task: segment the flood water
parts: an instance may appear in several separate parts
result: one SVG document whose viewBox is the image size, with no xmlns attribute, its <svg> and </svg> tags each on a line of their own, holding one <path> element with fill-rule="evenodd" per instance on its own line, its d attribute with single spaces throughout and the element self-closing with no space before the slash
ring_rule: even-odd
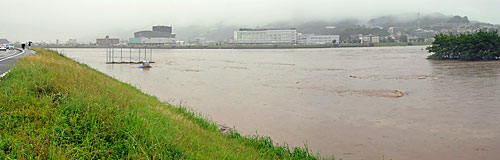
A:
<svg viewBox="0 0 500 160">
<path fill-rule="evenodd" d="M 500 62 L 477 62 L 433 61 L 425 59 L 428 54 L 422 46 L 408 47 L 341 48 L 333 49 L 283 49 L 259 50 L 153 50 L 153 61 L 152 68 L 148 70 L 138 69 L 138 64 L 105 64 L 106 49 L 63 49 L 65 54 L 72 58 L 122 81 L 131 84 L 163 101 L 175 104 L 181 103 L 207 116 L 218 123 L 233 126 L 240 132 L 246 135 L 256 134 L 269 136 L 279 143 L 286 142 L 293 146 L 303 146 L 306 142 L 309 148 L 325 157 L 332 156 L 346 160 L 371 159 L 475 159 L 483 159 L 496 160 L 500 159 Z M 115 50 L 115 54 L 119 55 L 119 50 Z"/>
</svg>

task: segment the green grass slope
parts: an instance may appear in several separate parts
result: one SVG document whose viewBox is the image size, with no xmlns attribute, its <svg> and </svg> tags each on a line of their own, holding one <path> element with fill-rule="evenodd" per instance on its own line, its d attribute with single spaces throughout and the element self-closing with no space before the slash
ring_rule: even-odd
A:
<svg viewBox="0 0 500 160">
<path fill-rule="evenodd" d="M 220 132 L 215 124 L 183 109 L 167 105 L 129 85 L 118 81 L 95 70 L 60 55 L 55 52 L 42 49 L 36 49 L 37 54 L 28 56 L 19 60 L 10 73 L 0 79 L 0 159 L 7 159 L 126 159 L 318 159 L 317 155 L 312 155 L 308 149 L 300 148 L 290 149 L 286 146 L 275 146 L 271 139 L 266 137 L 244 137 L 235 132 L 224 134 Z"/>
</svg>

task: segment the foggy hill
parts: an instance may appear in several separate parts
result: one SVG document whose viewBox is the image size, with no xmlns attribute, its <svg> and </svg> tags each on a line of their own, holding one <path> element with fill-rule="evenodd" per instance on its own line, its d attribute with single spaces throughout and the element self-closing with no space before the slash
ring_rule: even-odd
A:
<svg viewBox="0 0 500 160">
<path fill-rule="evenodd" d="M 219 24 L 211 26 L 194 25 L 177 27 L 173 24 L 173 32 L 177 34 L 177 40 L 181 40 L 185 41 L 198 39 L 201 41 L 226 41 L 233 38 L 234 31 L 238 30 L 240 28 L 296 28 L 298 33 L 313 34 L 336 34 L 344 37 L 355 34 L 373 34 L 382 36 L 387 35 L 387 28 L 392 27 L 401 27 L 411 29 L 416 29 L 417 25 L 418 13 L 406 13 L 408 14 L 389 15 L 377 17 L 367 20 L 354 19 L 354 18 L 339 20 L 322 20 L 300 21 L 279 21 L 261 26 L 241 26 L 229 24 Z M 425 29 L 432 25 L 453 22 L 466 23 L 470 21 L 465 17 L 446 15 L 439 13 L 433 13 L 429 14 L 420 14 L 420 26 Z M 126 40 L 131 37 L 133 37 L 133 32 L 144 30 L 150 30 L 151 26 L 143 26 L 143 27 L 118 31 L 110 32 L 111 36 L 115 36 Z M 492 25 L 492 24 L 470 20 L 472 24 Z M 494 26 L 500 28 L 499 24 Z M 99 37 L 103 37 L 106 35 L 99 35 Z"/>
<path fill-rule="evenodd" d="M 416 28 L 417 24 L 418 17 L 418 13 L 413 13 L 409 14 L 391 15 L 374 18 L 368 21 L 367 24 L 373 26 L 379 26 L 384 28 L 393 27 L 415 28 Z M 445 15 L 440 13 L 434 13 L 430 14 L 421 14 L 420 17 L 420 22 L 421 26 L 425 26 L 447 22 L 452 16 Z"/>
</svg>

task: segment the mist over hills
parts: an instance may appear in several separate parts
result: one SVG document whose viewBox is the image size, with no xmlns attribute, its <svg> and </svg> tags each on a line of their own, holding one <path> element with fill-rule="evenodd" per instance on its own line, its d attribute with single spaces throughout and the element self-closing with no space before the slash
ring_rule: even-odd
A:
<svg viewBox="0 0 500 160">
<path fill-rule="evenodd" d="M 177 40 L 186 41 L 191 41 L 195 40 L 204 41 L 227 41 L 233 38 L 234 31 L 240 28 L 296 28 L 298 33 L 311 34 L 335 34 L 343 37 L 355 34 L 372 34 L 382 36 L 388 36 L 387 29 L 390 27 L 400 27 L 415 30 L 418 26 L 417 21 L 420 20 L 420 27 L 427 30 L 430 26 L 448 22 L 456 15 L 447 15 L 440 13 L 421 14 L 417 13 L 404 13 L 406 14 L 388 15 L 376 17 L 367 20 L 352 18 L 329 20 L 296 20 L 278 21 L 263 25 L 247 26 L 249 25 L 241 26 L 236 24 L 226 23 L 218 23 L 210 26 L 202 25 L 196 25 L 178 26 L 171 24 Z M 127 40 L 132 37 L 134 32 L 145 30 L 151 30 L 151 26 L 155 24 L 132 28 L 123 28 L 120 30 L 112 30 L 107 33 L 112 37 L 117 37 L 123 40 Z M 500 29 L 500 25 L 495 25 L 484 22 L 474 21 L 473 17 L 468 17 L 472 24 L 490 25 L 494 28 Z M 106 36 L 104 35 L 90 35 L 78 38 L 91 40 L 95 42 L 95 38 Z"/>
<path fill-rule="evenodd" d="M 349 31 L 363 26 L 366 34 L 374 33 L 383 36 L 389 27 L 401 27 L 411 29 L 417 29 L 417 20 L 420 19 L 420 26 L 425 29 L 432 25 L 448 22 L 455 15 L 445 15 L 440 13 L 420 14 L 420 18 L 418 13 L 408 13 L 406 14 L 391 15 L 376 17 L 368 20 L 354 19 L 354 18 L 339 20 L 322 20 L 300 21 L 281 21 L 272 23 L 262 26 L 240 26 L 224 24 L 209 27 L 203 26 L 197 26 L 195 25 L 191 26 L 174 28 L 174 32 L 177 33 L 177 38 L 180 40 L 186 40 L 200 38 L 207 40 L 222 41 L 233 38 L 233 32 L 241 28 L 251 27 L 252 28 L 296 28 L 298 33 L 313 34 L 350 34 Z M 473 23 L 487 24 L 489 23 L 474 21 L 470 21 Z M 499 29 L 499 25 L 489 24 Z M 334 26 L 328 28 L 326 26 Z"/>
<path fill-rule="evenodd" d="M 371 19 L 367 22 L 368 25 L 377 26 L 384 27 L 382 28 L 395 27 L 416 28 L 417 28 L 417 20 L 420 19 L 420 25 L 423 26 L 431 25 L 441 23 L 447 22 L 449 19 L 453 17 L 454 16 L 449 15 L 445 15 L 440 13 L 435 13 L 418 16 L 418 12 L 414 14 L 413 14 L 392 15 L 379 17 Z"/>
</svg>

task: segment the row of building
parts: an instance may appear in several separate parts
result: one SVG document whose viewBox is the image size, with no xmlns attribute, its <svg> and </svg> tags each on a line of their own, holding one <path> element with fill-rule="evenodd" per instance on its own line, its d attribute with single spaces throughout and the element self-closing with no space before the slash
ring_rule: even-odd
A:
<svg viewBox="0 0 500 160">
<path fill-rule="evenodd" d="M 143 31 L 135 32 L 134 34 L 134 38 L 129 38 L 129 43 L 132 45 L 144 44 L 151 45 L 157 45 L 174 44 L 176 43 L 175 38 L 176 34 L 172 33 L 172 27 L 170 26 L 153 26 L 151 31 Z"/>
<path fill-rule="evenodd" d="M 308 45 L 321 44 L 340 44 L 340 35 L 326 35 L 304 34 L 298 33 L 295 28 L 277 29 L 254 29 L 242 28 L 234 32 L 234 40 L 228 43 L 239 44 L 304 44 Z M 130 38 L 128 43 L 131 45 L 161 45 L 176 44 L 175 34 L 172 31 L 172 26 L 153 26 L 151 31 L 140 31 L 134 33 L 134 38 Z M 115 45 L 120 44 L 120 40 L 117 38 L 111 38 L 108 36 L 101 38 L 96 39 L 96 44 L 103 46 Z"/>
<path fill-rule="evenodd" d="M 234 32 L 234 38 L 232 43 L 239 44 L 305 44 L 309 45 L 318 44 L 340 44 L 340 35 L 326 35 L 304 34 L 298 33 L 295 28 L 283 29 L 254 29 L 242 28 Z"/>
<path fill-rule="evenodd" d="M 332 44 L 340 44 L 340 35 L 326 35 L 306 34 L 298 33 L 294 27 L 289 29 L 242 29 L 234 32 L 234 39 L 233 43 L 240 44 L 302 44 L 309 45 Z M 349 38 L 356 39 L 357 43 L 380 43 L 380 36 L 370 34 L 366 35 L 360 34 L 358 35 L 354 35 Z"/>
<path fill-rule="evenodd" d="M 159 45 L 174 44 L 176 43 L 175 38 L 176 34 L 172 33 L 172 27 L 170 26 L 153 26 L 151 31 L 143 31 L 135 32 L 134 34 L 134 38 L 130 38 L 128 42 L 131 45 Z M 118 38 L 111 38 L 108 36 L 104 37 L 106 38 L 100 38 L 96 39 L 96 44 L 102 46 L 107 46 L 120 44 L 120 39 Z"/>
</svg>

